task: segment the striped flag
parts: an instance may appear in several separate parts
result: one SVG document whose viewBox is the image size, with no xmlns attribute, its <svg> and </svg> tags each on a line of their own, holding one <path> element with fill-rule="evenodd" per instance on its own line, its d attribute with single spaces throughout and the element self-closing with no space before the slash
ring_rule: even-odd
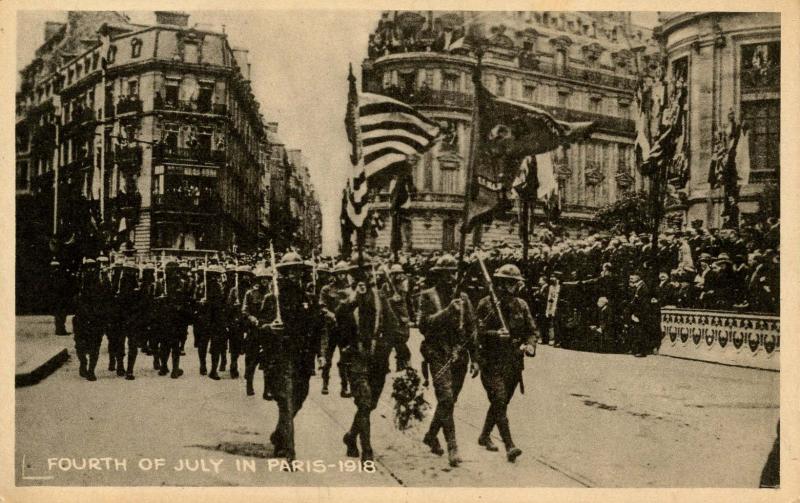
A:
<svg viewBox="0 0 800 503">
<path fill-rule="evenodd" d="M 368 187 L 378 187 L 386 180 L 408 168 L 409 157 L 423 152 L 429 148 L 439 135 L 440 129 L 437 124 L 406 104 L 382 95 L 358 92 L 351 64 L 348 78 L 349 86 L 347 111 L 345 119 L 346 131 L 352 149 L 350 155 L 353 170 L 349 181 L 347 210 L 351 223 L 357 228 L 361 228 L 366 220 L 370 207 L 368 196 Z"/>
<path fill-rule="evenodd" d="M 358 96 L 359 102 L 359 113 L 358 122 L 363 151 L 363 160 L 366 177 L 371 180 L 376 177 L 385 178 L 397 173 L 400 168 L 405 167 L 409 156 L 420 154 L 428 149 L 439 135 L 440 129 L 437 124 L 406 104 L 385 96 L 371 93 L 362 93 Z"/>
</svg>

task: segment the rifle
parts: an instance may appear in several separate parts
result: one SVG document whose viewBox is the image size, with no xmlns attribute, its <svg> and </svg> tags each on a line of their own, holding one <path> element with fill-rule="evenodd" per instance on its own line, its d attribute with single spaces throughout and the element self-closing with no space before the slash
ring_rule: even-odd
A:
<svg viewBox="0 0 800 503">
<path fill-rule="evenodd" d="M 276 317 L 272 324 L 273 327 L 278 328 L 282 328 L 283 324 L 281 316 L 279 294 L 278 279 L 278 275 L 274 250 L 272 242 L 270 240 L 270 258 L 273 277 L 273 285 L 276 310 Z"/>
<path fill-rule="evenodd" d="M 494 289 L 491 277 L 480 254 L 476 254 L 484 279 L 497 312 L 498 318 L 504 331 L 508 334 L 508 326 L 502 313 L 500 303 Z"/>
</svg>

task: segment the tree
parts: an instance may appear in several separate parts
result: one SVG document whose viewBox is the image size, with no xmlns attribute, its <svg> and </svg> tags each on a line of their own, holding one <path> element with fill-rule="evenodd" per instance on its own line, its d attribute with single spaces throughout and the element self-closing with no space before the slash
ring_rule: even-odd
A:
<svg viewBox="0 0 800 503">
<path fill-rule="evenodd" d="M 616 201 L 598 209 L 595 214 L 597 225 L 603 229 L 627 234 L 631 232 L 640 233 L 650 231 L 652 226 L 651 209 L 649 195 L 646 191 L 627 192 Z"/>
</svg>

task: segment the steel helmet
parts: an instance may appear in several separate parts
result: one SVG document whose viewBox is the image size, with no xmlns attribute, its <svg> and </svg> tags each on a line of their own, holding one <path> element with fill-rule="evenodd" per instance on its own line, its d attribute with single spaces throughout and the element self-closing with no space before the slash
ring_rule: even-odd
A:
<svg viewBox="0 0 800 503">
<path fill-rule="evenodd" d="M 283 255 L 279 263 L 277 264 L 277 268 L 281 269 L 282 268 L 296 267 L 301 266 L 301 267 L 306 265 L 301 256 L 297 253 L 293 251 L 289 251 Z"/>
<path fill-rule="evenodd" d="M 403 268 L 400 264 L 394 263 L 391 267 L 389 272 L 392 274 L 400 274 L 405 273 L 405 272 Z"/>
<path fill-rule="evenodd" d="M 270 269 L 263 266 L 257 266 L 253 271 L 254 276 L 257 278 L 267 278 L 272 277 L 272 272 Z"/>
<path fill-rule="evenodd" d="M 500 267 L 494 272 L 493 277 L 498 278 L 510 279 L 520 281 L 525 281 L 519 269 L 516 265 L 508 263 L 510 264 L 505 264 Z"/>
<path fill-rule="evenodd" d="M 253 274 L 253 271 L 251 267 L 247 265 L 240 265 L 236 268 L 236 272 L 241 273 L 249 274 Z"/>
<path fill-rule="evenodd" d="M 335 273 L 344 273 L 348 272 L 353 269 L 352 268 L 353 266 L 348 262 L 344 260 L 341 260 L 334 266 L 333 271 Z"/>
<path fill-rule="evenodd" d="M 431 272 L 446 271 L 454 271 L 458 269 L 458 264 L 455 258 L 450 254 L 444 254 L 437 259 L 434 265 L 430 270 Z"/>
</svg>

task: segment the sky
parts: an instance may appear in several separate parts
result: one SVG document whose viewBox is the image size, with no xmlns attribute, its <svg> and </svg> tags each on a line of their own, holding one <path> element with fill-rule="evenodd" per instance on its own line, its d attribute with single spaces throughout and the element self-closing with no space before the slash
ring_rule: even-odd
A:
<svg viewBox="0 0 800 503">
<path fill-rule="evenodd" d="M 227 11 L 188 11 L 190 26 L 199 23 L 221 32 L 223 24 L 231 45 L 248 49 L 251 66 L 251 85 L 267 121 L 279 121 L 279 135 L 287 147 L 301 149 L 307 160 L 312 179 L 322 206 L 323 220 L 323 253 L 335 253 L 339 231 L 338 217 L 341 194 L 350 166 L 344 123 L 348 85 L 348 65 L 352 63 L 356 76 L 360 78 L 360 66 L 366 55 L 368 35 L 376 26 L 381 12 L 376 10 L 252 11 L 231 10 Z M 20 69 L 30 62 L 36 49 L 43 41 L 44 21 L 66 21 L 66 11 L 20 11 L 18 15 L 17 46 L 17 68 Z M 154 13 L 147 11 L 125 11 L 134 23 L 151 24 L 155 22 Z M 634 13 L 633 22 L 651 27 L 656 21 L 656 13 Z"/>
</svg>

